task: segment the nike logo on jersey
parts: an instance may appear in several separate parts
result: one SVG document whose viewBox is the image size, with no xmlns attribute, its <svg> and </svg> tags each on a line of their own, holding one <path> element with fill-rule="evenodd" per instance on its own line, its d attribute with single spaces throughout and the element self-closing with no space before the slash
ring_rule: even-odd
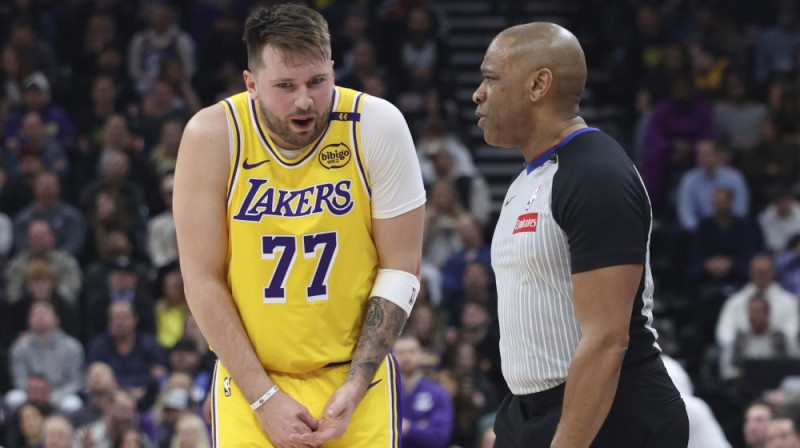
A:
<svg viewBox="0 0 800 448">
<path fill-rule="evenodd" d="M 508 205 L 516 196 L 517 195 L 514 195 L 509 198 L 509 199 L 504 202 L 504 207 Z"/>
<path fill-rule="evenodd" d="M 252 169 L 264 164 L 265 163 L 270 162 L 270 160 L 264 160 L 256 163 L 250 164 L 249 164 L 247 159 L 246 158 L 242 165 L 243 169 L 247 170 Z"/>
<path fill-rule="evenodd" d="M 380 379 L 376 381 L 371 383 L 368 387 L 367 390 L 371 389 L 373 387 L 382 381 L 382 379 Z"/>
</svg>

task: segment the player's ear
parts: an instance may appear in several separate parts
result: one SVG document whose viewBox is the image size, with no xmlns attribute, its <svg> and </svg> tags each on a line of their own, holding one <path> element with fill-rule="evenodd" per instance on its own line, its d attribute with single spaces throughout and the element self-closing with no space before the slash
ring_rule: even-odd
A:
<svg viewBox="0 0 800 448">
<path fill-rule="evenodd" d="M 258 98 L 258 92 L 256 88 L 255 74 L 249 70 L 243 70 L 243 76 L 246 87 L 250 95 L 250 98 L 254 100 Z"/>
<path fill-rule="evenodd" d="M 538 102 L 546 95 L 552 85 L 553 79 L 553 74 L 551 70 L 545 67 L 532 72 L 527 84 L 528 96 L 531 102 Z"/>
</svg>

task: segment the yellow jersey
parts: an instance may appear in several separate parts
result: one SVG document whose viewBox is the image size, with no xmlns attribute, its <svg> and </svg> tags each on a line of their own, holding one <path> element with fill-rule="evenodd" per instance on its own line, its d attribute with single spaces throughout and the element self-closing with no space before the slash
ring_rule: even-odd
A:
<svg viewBox="0 0 800 448">
<path fill-rule="evenodd" d="M 366 304 L 378 269 L 378 255 L 373 241 L 369 182 L 360 144 L 360 110 L 365 94 L 336 86 L 328 128 L 294 160 L 284 158 L 273 143 L 257 111 L 257 104 L 244 92 L 222 100 L 229 124 L 231 144 L 231 167 L 228 184 L 228 283 L 246 331 L 261 362 L 268 372 L 305 373 L 335 362 L 350 361 L 361 331 Z"/>
</svg>

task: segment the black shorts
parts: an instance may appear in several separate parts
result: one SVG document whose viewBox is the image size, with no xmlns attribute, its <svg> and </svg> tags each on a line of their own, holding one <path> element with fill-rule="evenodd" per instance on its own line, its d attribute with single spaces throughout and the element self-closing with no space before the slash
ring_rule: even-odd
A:
<svg viewBox="0 0 800 448">
<path fill-rule="evenodd" d="M 689 433 L 689 425 L 684 403 L 664 367 L 659 356 L 641 363 L 623 367 L 614 401 L 607 418 L 591 446 L 596 448 L 687 448 Z M 542 392 L 521 396 L 510 395 L 505 398 L 498 411 L 494 426 L 496 437 L 495 448 L 549 448 L 561 415 L 565 384 Z"/>
</svg>

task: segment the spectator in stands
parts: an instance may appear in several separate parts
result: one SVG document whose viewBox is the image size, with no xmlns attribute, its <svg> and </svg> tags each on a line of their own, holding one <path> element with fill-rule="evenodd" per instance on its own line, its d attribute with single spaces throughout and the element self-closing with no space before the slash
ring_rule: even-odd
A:
<svg viewBox="0 0 800 448">
<path fill-rule="evenodd" d="M 107 326 L 106 316 L 110 316 L 109 310 L 114 304 L 122 302 L 130 304 L 136 314 L 137 328 L 151 335 L 155 333 L 156 328 L 154 307 L 153 300 L 144 284 L 140 281 L 136 266 L 130 258 L 122 256 L 111 261 L 107 284 L 97 290 L 87 291 L 85 298 L 86 302 L 85 324 L 84 329 L 88 340 L 106 330 Z"/>
<path fill-rule="evenodd" d="M 444 40 L 438 37 L 434 25 L 433 13 L 427 5 L 420 5 L 409 9 L 406 29 L 403 37 L 399 41 L 394 53 L 398 55 L 392 72 L 397 73 L 398 104 L 407 105 L 416 104 L 418 109 L 424 107 L 424 95 L 430 89 L 447 90 L 446 82 L 448 70 L 448 52 Z"/>
<path fill-rule="evenodd" d="M 176 342 L 169 352 L 168 363 L 169 370 L 172 374 L 179 373 L 187 375 L 191 381 L 190 388 L 190 397 L 193 403 L 202 403 L 211 385 L 211 373 L 200 368 L 201 356 L 196 344 L 192 339 L 183 338 Z"/>
<path fill-rule="evenodd" d="M 422 350 L 419 342 L 413 335 L 401 335 L 395 342 L 394 351 L 402 378 L 401 414 L 402 418 L 402 444 L 408 448 L 446 448 L 451 437 L 453 422 L 453 413 L 452 398 L 448 395 L 447 391 L 431 379 L 426 378 L 422 370 Z"/>
<path fill-rule="evenodd" d="M 17 421 L 18 426 L 16 431 L 17 441 L 10 441 L 9 445 L 21 448 L 36 448 L 41 446 L 44 420 L 50 413 L 49 409 L 33 403 L 25 403 L 19 409 Z"/>
<path fill-rule="evenodd" d="M 758 218 L 760 226 L 764 236 L 766 248 L 773 253 L 777 254 L 789 248 L 788 244 L 791 238 L 800 233 L 800 203 L 793 197 L 792 193 L 789 189 L 784 188 L 775 195 L 771 204 L 761 212 Z"/>
<path fill-rule="evenodd" d="M 29 377 L 28 382 L 25 387 L 25 393 L 28 401 L 24 404 L 31 404 L 36 406 L 44 413 L 49 414 L 52 410 L 52 406 L 50 403 L 50 393 L 49 384 L 46 378 L 42 375 L 37 374 Z M 19 424 L 21 408 L 6 414 L 6 423 L 5 440 L 9 446 L 15 446 L 20 436 L 21 438 Z"/>
<path fill-rule="evenodd" d="M 152 92 L 142 98 L 142 116 L 137 131 L 144 139 L 146 149 L 152 148 L 158 141 L 161 135 L 161 129 L 166 121 L 177 118 L 186 123 L 190 117 L 188 111 L 180 98 L 169 84 L 163 81 L 158 81 L 155 86 Z"/>
<path fill-rule="evenodd" d="M 658 209 L 680 177 L 682 173 L 690 168 L 695 145 L 701 140 L 713 137 L 713 114 L 709 103 L 693 93 L 691 82 L 687 77 L 681 77 L 672 81 L 671 96 L 655 105 L 646 133 L 645 142 L 646 151 L 643 158 L 642 175 L 655 208 Z"/>
<path fill-rule="evenodd" d="M 184 415 L 191 414 L 192 410 L 192 405 L 189 392 L 183 388 L 179 387 L 166 387 L 161 393 L 154 406 L 152 413 L 154 417 L 155 426 L 153 440 L 159 447 L 168 447 L 176 432 L 176 426 L 178 422 Z"/>
<path fill-rule="evenodd" d="M 137 90 L 143 94 L 153 90 L 160 75 L 161 64 L 165 59 L 175 57 L 180 59 L 186 76 L 190 78 L 195 74 L 195 44 L 192 38 L 175 24 L 175 14 L 170 0 L 152 0 L 144 3 L 144 11 L 147 23 L 147 29 L 137 32 L 132 38 L 128 51 L 128 62 L 129 76 L 135 81 Z"/>
<path fill-rule="evenodd" d="M 724 79 L 725 96 L 723 100 L 716 103 L 714 107 L 714 123 L 716 138 L 737 154 L 754 151 L 760 142 L 760 133 L 761 124 L 767 113 L 767 106 L 762 102 L 751 101 L 745 79 L 742 75 L 736 72 L 729 72 Z"/>
<path fill-rule="evenodd" d="M 767 429 L 772 418 L 772 407 L 764 401 L 755 401 L 748 406 L 745 412 L 745 419 L 743 429 L 744 438 L 747 448 L 766 448 L 768 441 Z"/>
<path fill-rule="evenodd" d="M 25 282 L 23 294 L 20 299 L 8 306 L 4 319 L 3 328 L 0 332 L 4 341 L 10 341 L 14 340 L 27 330 L 27 324 L 32 305 L 38 302 L 44 302 L 50 304 L 56 312 L 62 330 L 73 337 L 78 335 L 77 304 L 71 303 L 58 294 L 55 289 L 53 269 L 46 260 L 32 260 L 25 274 Z"/>
<path fill-rule="evenodd" d="M 150 219 L 148 223 L 147 244 L 148 255 L 154 267 L 160 269 L 177 261 L 178 259 L 176 236 L 174 220 L 172 210 L 172 198 L 174 179 L 172 175 L 168 174 L 161 179 L 160 186 L 161 195 L 166 209 L 160 214 Z"/>
<path fill-rule="evenodd" d="M 437 369 L 444 355 L 446 350 L 444 330 L 445 330 L 445 322 L 440 313 L 437 309 L 428 304 L 420 303 L 418 295 L 418 301 L 415 305 L 409 317 L 405 332 L 415 338 L 419 342 L 421 353 L 421 366 L 426 369 Z"/>
<path fill-rule="evenodd" d="M 158 177 L 162 177 L 169 173 L 174 172 L 180 142 L 185 124 L 183 121 L 177 118 L 173 118 L 164 122 L 161 132 L 161 137 L 159 141 L 151 151 L 149 157 L 149 162 L 154 172 Z"/>
<path fill-rule="evenodd" d="M 96 143 L 81 148 L 78 176 L 82 179 L 81 186 L 85 185 L 87 180 L 97 177 L 98 173 L 102 173 L 103 168 L 113 154 L 118 151 L 127 154 L 137 149 L 143 143 L 135 139 L 128 129 L 127 120 L 123 114 L 112 114 L 104 119 Z"/>
<path fill-rule="evenodd" d="M 42 438 L 42 448 L 73 448 L 73 426 L 65 416 L 56 414 L 45 418 L 43 423 Z"/>
<path fill-rule="evenodd" d="M 0 78 L 3 82 L 2 88 L 5 95 L 0 95 L 6 98 L 11 106 L 19 106 L 22 102 L 23 80 L 33 71 L 27 66 L 18 49 L 10 44 L 3 46 L 0 62 Z M 4 120 L 0 120 L 1 125 Z"/>
<path fill-rule="evenodd" d="M 705 46 L 698 42 L 693 42 L 689 44 L 689 49 L 694 87 L 703 97 L 710 101 L 714 100 L 718 97 L 723 85 L 723 76 L 730 63 L 730 59 L 719 52 Z"/>
<path fill-rule="evenodd" d="M 447 130 L 444 122 L 441 117 L 433 116 L 424 123 L 420 137 L 416 143 L 416 147 L 421 168 L 424 184 L 429 185 L 435 182 L 436 176 L 431 156 L 439 151 L 442 147 L 447 148 L 453 159 L 453 172 L 471 174 L 478 172 L 469 150 L 461 140 L 457 134 Z"/>
<path fill-rule="evenodd" d="M 72 66 L 75 73 L 78 77 L 91 77 L 96 66 L 95 63 L 100 53 L 108 46 L 117 46 L 120 44 L 116 22 L 113 15 L 106 12 L 97 11 L 89 16 L 85 27 L 82 34 L 79 48 L 77 48 L 73 57 Z"/>
<path fill-rule="evenodd" d="M 732 349 L 736 341 L 736 335 L 741 332 L 749 332 L 751 328 L 749 308 L 749 304 L 752 298 L 757 295 L 763 297 L 769 305 L 769 328 L 781 332 L 786 335 L 791 348 L 795 344 L 800 333 L 800 315 L 797 298 L 776 283 L 773 262 L 770 256 L 763 254 L 753 256 L 750 262 L 750 283 L 727 299 L 722 307 L 716 327 L 716 341 L 723 351 Z"/>
<path fill-rule="evenodd" d="M 6 395 L 6 405 L 13 410 L 27 400 L 24 389 L 30 376 L 37 374 L 45 376 L 51 387 L 51 401 L 57 408 L 67 413 L 75 412 L 83 405 L 77 394 L 82 388 L 82 372 L 84 356 L 83 348 L 77 340 L 67 335 L 60 329 L 58 317 L 52 304 L 47 302 L 35 302 L 31 307 L 29 318 L 28 331 L 11 346 L 10 365 L 13 383 L 15 388 Z"/>
<path fill-rule="evenodd" d="M 800 230 L 790 238 L 785 250 L 777 254 L 775 261 L 775 266 L 778 282 L 781 286 L 791 293 L 796 295 L 800 295 Z"/>
<path fill-rule="evenodd" d="M 467 265 L 472 262 L 484 263 L 488 270 L 491 266 L 490 247 L 484 241 L 483 231 L 476 219 L 468 214 L 464 214 L 457 219 L 456 230 L 462 242 L 462 249 L 452 255 L 443 265 L 441 269 L 442 277 L 442 287 L 446 302 L 451 302 L 462 297 L 464 293 L 464 287 L 465 273 Z"/>
<path fill-rule="evenodd" d="M 386 99 L 391 99 L 395 92 L 393 83 L 385 67 L 379 64 L 377 58 L 374 44 L 368 40 L 363 39 L 354 43 L 353 50 L 352 65 L 346 73 L 341 73 L 341 77 L 337 76 L 337 85 L 352 88 L 358 90 L 363 90 L 365 80 L 372 76 L 377 76 L 382 78 L 386 82 L 387 88 L 387 94 Z M 398 106 L 403 111 L 403 105 Z"/>
<path fill-rule="evenodd" d="M 36 178 L 34 189 L 34 201 L 14 217 L 15 246 L 16 252 L 28 251 L 27 229 L 32 221 L 39 220 L 47 221 L 55 236 L 55 247 L 76 257 L 80 256 L 84 246 L 86 230 L 86 223 L 82 213 L 76 208 L 61 199 L 61 185 L 59 177 L 49 172 L 42 172 Z"/>
<path fill-rule="evenodd" d="M 430 200 L 426 209 L 425 230 L 423 248 L 423 258 L 438 267 L 442 266 L 444 262 L 454 254 L 463 248 L 461 240 L 456 231 L 456 224 L 458 220 L 464 213 L 464 208 L 457 196 L 454 186 L 449 182 L 443 180 L 435 182 L 430 190 Z"/>
<path fill-rule="evenodd" d="M 766 448 L 800 448 L 800 436 L 797 432 L 795 422 L 790 418 L 784 417 L 782 418 L 775 418 L 769 422 L 767 429 L 767 443 Z"/>
<path fill-rule="evenodd" d="M 110 152 L 106 160 L 101 163 L 101 177 L 86 186 L 81 196 L 81 208 L 87 217 L 93 216 L 97 206 L 97 196 L 104 192 L 112 194 L 121 201 L 120 203 L 130 221 L 130 229 L 134 231 L 140 230 L 146 218 L 147 212 L 145 195 L 141 186 L 131 178 L 131 162 L 126 154 L 117 150 Z"/>
<path fill-rule="evenodd" d="M 76 136 L 72 121 L 68 113 L 60 106 L 52 102 L 50 84 L 45 76 L 39 72 L 34 72 L 24 79 L 22 85 L 22 104 L 11 111 L 3 131 L 3 140 L 6 141 L 10 138 L 18 136 L 23 126 L 23 118 L 29 112 L 39 112 L 47 133 L 47 137 L 52 138 L 57 141 L 59 145 L 67 151 L 76 144 Z"/>
<path fill-rule="evenodd" d="M 696 22 L 695 39 L 705 47 L 731 60 L 731 64 L 737 66 L 745 62 L 747 43 L 741 32 L 733 26 L 728 15 L 723 12 L 719 4 L 709 3 L 698 4 L 694 17 Z"/>
<path fill-rule="evenodd" d="M 130 302 L 124 301 L 116 301 L 109 306 L 109 330 L 95 337 L 90 344 L 88 355 L 88 362 L 102 361 L 106 363 L 111 367 L 120 386 L 130 391 L 132 396 L 137 400 L 143 397 L 147 390 L 166 374 L 164 355 L 153 336 L 137 329 L 137 317 Z"/>
<path fill-rule="evenodd" d="M 109 44 L 99 53 L 94 64 L 95 70 L 95 76 L 106 76 L 112 79 L 116 91 L 118 95 L 117 103 L 120 111 L 136 112 L 139 108 L 138 100 L 139 98 L 133 84 L 127 76 L 125 68 L 122 54 L 118 48 Z M 90 95 L 90 87 L 88 86 L 80 90 L 85 92 L 82 97 L 85 102 L 85 98 Z"/>
<path fill-rule="evenodd" d="M 193 87 L 190 79 L 186 73 L 179 58 L 172 57 L 163 60 L 161 64 L 161 80 L 167 84 L 176 95 L 182 109 L 186 110 L 189 115 L 193 115 L 203 107 L 198 94 Z"/>
<path fill-rule="evenodd" d="M 47 130 L 41 115 L 38 111 L 28 111 L 23 115 L 19 135 L 10 137 L 6 142 L 7 151 L 4 158 L 9 175 L 18 176 L 20 161 L 22 154 L 29 154 L 40 159 L 47 170 L 55 173 L 64 179 L 69 173 L 70 168 L 65 150 L 57 140 L 47 134 Z"/>
<path fill-rule="evenodd" d="M 208 432 L 205 424 L 199 416 L 192 414 L 185 414 L 177 421 L 175 434 L 172 439 L 169 448 L 211 448 L 211 445 Z"/>
<path fill-rule="evenodd" d="M 54 273 L 55 291 L 68 302 L 74 306 L 77 304 L 77 298 L 81 287 L 82 275 L 78 261 L 70 254 L 55 248 L 55 237 L 47 221 L 41 220 L 35 220 L 30 223 L 27 229 L 28 243 L 28 250 L 20 252 L 12 259 L 6 269 L 7 300 L 12 303 L 20 299 L 24 291 L 25 275 L 32 261 L 38 259 L 47 261 L 52 268 Z"/>
<path fill-rule="evenodd" d="M 0 210 L 0 263 L 4 263 L 11 251 L 14 241 L 14 228 L 11 218 Z M 0 167 L 0 176 L 2 176 L 2 170 Z M 0 189 L 2 189 L 1 185 Z"/>
<path fill-rule="evenodd" d="M 502 376 L 499 346 L 499 330 L 496 319 L 486 304 L 476 301 L 469 301 L 464 304 L 458 325 L 458 344 L 465 343 L 471 346 L 475 351 L 474 363 L 477 370 L 491 382 L 495 397 L 502 397 L 497 393 L 504 393 L 506 389 L 505 381 Z M 485 411 L 496 410 L 493 398 Z M 457 357 L 463 356 L 456 348 L 455 353 Z M 456 368 L 455 373 L 460 372 Z M 460 360 L 455 360 L 457 364 Z"/>
<path fill-rule="evenodd" d="M 158 341 L 162 348 L 167 349 L 172 348 L 178 340 L 182 338 L 185 325 L 186 317 L 189 312 L 184 291 L 182 276 L 179 269 L 174 269 L 169 271 L 163 276 L 162 283 L 162 298 L 155 303 L 156 335 Z"/>
<path fill-rule="evenodd" d="M 718 188 L 713 193 L 713 216 L 699 220 L 699 226 L 692 236 L 689 263 L 687 271 L 689 281 L 694 291 L 707 298 L 719 294 L 729 294 L 731 288 L 738 287 L 745 282 L 748 262 L 753 255 L 763 247 L 763 240 L 759 227 L 748 218 L 736 216 L 732 194 L 724 188 Z"/>
<path fill-rule="evenodd" d="M 491 194 L 486 180 L 476 171 L 455 171 L 454 156 L 451 150 L 446 146 L 432 147 L 433 152 L 429 154 L 435 177 L 435 181 L 444 180 L 452 183 L 455 187 L 461 203 L 465 205 L 469 211 L 479 223 L 484 224 L 488 222 L 491 212 Z"/>
<path fill-rule="evenodd" d="M 9 216 L 13 216 L 33 201 L 33 193 L 35 180 L 39 173 L 44 171 L 41 159 L 30 153 L 20 154 L 18 175 L 15 177 L 10 177 L 4 169 L 0 168 L 2 175 L 2 188 L 0 192 L 0 209 Z"/>
<path fill-rule="evenodd" d="M 138 427 L 138 416 L 135 399 L 131 394 L 123 390 L 118 390 L 113 393 L 112 403 L 104 411 L 102 418 L 84 427 L 79 430 L 79 442 L 84 446 L 95 448 L 113 448 L 116 440 L 120 439 L 124 432 L 130 427 Z"/>
<path fill-rule="evenodd" d="M 91 107 L 78 110 L 76 114 L 76 122 L 79 134 L 79 142 L 78 147 L 82 154 L 86 154 L 93 148 L 103 147 L 104 129 L 107 122 L 117 111 L 117 101 L 119 94 L 116 89 L 113 78 L 106 75 L 100 75 L 93 79 L 89 95 L 91 99 Z"/>
<path fill-rule="evenodd" d="M 796 358 L 796 343 L 792 344 L 788 335 L 779 329 L 770 328 L 770 313 L 769 304 L 763 295 L 755 294 L 748 303 L 749 327 L 745 330 L 737 330 L 733 345 L 724 346 L 720 359 L 720 376 L 724 379 L 737 378 L 741 376 L 742 370 L 746 361 L 751 360 L 764 360 L 785 359 L 791 356 Z"/>
<path fill-rule="evenodd" d="M 723 161 L 725 156 L 720 148 L 711 140 L 701 140 L 697 145 L 696 167 L 688 171 L 682 176 L 678 190 L 676 202 L 677 211 L 681 226 L 686 231 L 695 231 L 703 219 L 711 217 L 714 213 L 714 191 L 721 188 L 728 190 L 733 199 L 732 212 L 735 217 L 746 217 L 749 212 L 749 188 L 742 174 L 736 169 L 726 165 Z"/>
<path fill-rule="evenodd" d="M 28 17 L 20 16 L 11 24 L 8 42 L 16 48 L 25 61 L 25 65 L 34 70 L 42 72 L 51 83 L 57 84 L 59 80 L 59 71 L 58 62 L 50 45 L 45 41 L 38 37 L 33 25 Z"/>
<path fill-rule="evenodd" d="M 134 427 L 129 427 L 124 430 L 116 443 L 115 448 L 153 448 L 154 444 L 150 440 L 146 434 Z"/>
<path fill-rule="evenodd" d="M 102 241 L 96 258 L 92 257 L 85 269 L 84 284 L 82 299 L 84 303 L 88 302 L 88 296 L 99 290 L 104 290 L 108 288 L 110 272 L 120 257 L 126 257 L 131 260 L 139 279 L 146 279 L 151 267 L 137 258 L 131 238 L 126 231 L 119 229 L 112 229 L 106 233 Z"/>
<path fill-rule="evenodd" d="M 209 345 L 199 328 L 195 320 L 191 314 L 188 314 L 186 320 L 186 324 L 184 330 L 184 338 L 189 339 L 195 342 L 195 347 L 201 358 L 199 370 L 209 373 L 213 373 L 217 359 L 215 354 L 209 349 Z"/>
<path fill-rule="evenodd" d="M 760 124 L 760 145 L 753 151 L 749 151 L 743 154 L 738 164 L 746 178 L 752 193 L 752 210 L 759 210 L 766 206 L 768 201 L 775 196 L 783 193 L 788 185 L 796 184 L 800 169 L 797 156 L 800 151 L 800 145 L 786 141 L 785 134 L 778 125 L 775 117 L 766 116 Z"/>
<path fill-rule="evenodd" d="M 800 44 L 800 31 L 797 26 L 796 7 L 790 2 L 782 2 L 776 18 L 777 24 L 769 27 L 761 32 L 755 47 L 754 71 L 756 80 L 761 83 L 766 83 L 773 74 L 788 72 L 792 67 L 794 53 Z"/>
<path fill-rule="evenodd" d="M 77 428 L 82 427 L 95 421 L 101 418 L 104 412 L 113 402 L 113 396 L 118 387 L 114 374 L 110 366 L 102 362 L 92 362 L 86 370 L 85 381 L 86 390 L 84 396 L 84 404 L 82 408 L 71 415 L 72 424 Z"/>
</svg>

